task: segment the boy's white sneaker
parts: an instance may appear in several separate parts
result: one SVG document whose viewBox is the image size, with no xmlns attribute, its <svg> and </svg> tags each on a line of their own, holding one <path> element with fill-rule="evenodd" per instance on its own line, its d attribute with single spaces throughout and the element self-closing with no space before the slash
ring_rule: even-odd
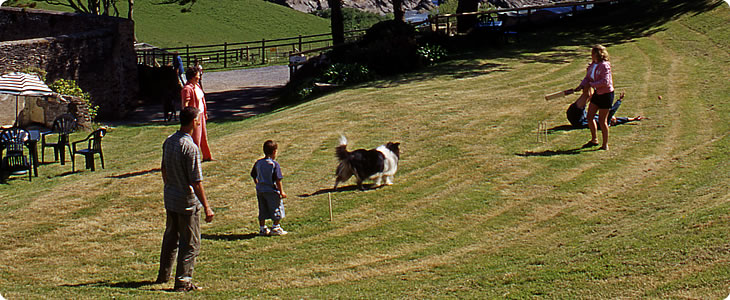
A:
<svg viewBox="0 0 730 300">
<path fill-rule="evenodd" d="M 273 227 L 270 234 L 273 235 L 277 235 L 279 236 L 286 235 L 288 232 L 284 230 L 280 227 Z"/>
<path fill-rule="evenodd" d="M 271 233 L 269 229 L 270 228 L 264 227 L 262 228 L 261 228 L 259 232 L 259 236 L 267 236 Z"/>
</svg>

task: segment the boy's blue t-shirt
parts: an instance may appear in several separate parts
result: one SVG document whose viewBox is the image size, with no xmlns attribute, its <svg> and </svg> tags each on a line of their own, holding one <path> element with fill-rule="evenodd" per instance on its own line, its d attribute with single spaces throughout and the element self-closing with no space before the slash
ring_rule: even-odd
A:
<svg viewBox="0 0 730 300">
<path fill-rule="evenodd" d="M 283 177 L 280 166 L 276 161 L 270 158 L 264 158 L 257 160 L 251 171 L 251 177 L 257 180 L 256 188 L 257 192 L 279 192 L 275 184 L 277 180 L 283 179 Z"/>
</svg>

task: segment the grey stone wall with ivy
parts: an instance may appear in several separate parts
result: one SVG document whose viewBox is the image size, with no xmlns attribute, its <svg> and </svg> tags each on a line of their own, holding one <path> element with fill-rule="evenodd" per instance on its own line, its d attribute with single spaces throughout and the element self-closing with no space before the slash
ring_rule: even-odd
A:
<svg viewBox="0 0 730 300">
<path fill-rule="evenodd" d="M 47 82 L 52 82 L 58 79 L 74 79 L 82 89 L 90 94 L 93 102 L 99 106 L 98 119 L 121 119 L 138 104 L 138 87 L 136 57 L 134 50 L 134 25 L 132 21 L 125 19 L 95 15 L 0 7 L 0 73 L 19 71 L 33 67 L 47 71 Z"/>
</svg>

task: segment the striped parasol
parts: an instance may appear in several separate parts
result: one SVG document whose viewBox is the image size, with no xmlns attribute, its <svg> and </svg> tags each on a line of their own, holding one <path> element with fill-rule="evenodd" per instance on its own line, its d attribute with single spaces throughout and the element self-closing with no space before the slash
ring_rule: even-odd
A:
<svg viewBox="0 0 730 300">
<path fill-rule="evenodd" d="M 53 94 L 53 91 L 42 81 L 38 75 L 27 74 L 25 73 L 13 72 L 0 76 L 0 93 L 5 94 L 16 95 L 16 124 L 17 126 L 18 104 L 18 96 L 49 96 Z"/>
<path fill-rule="evenodd" d="M 23 73 L 15 72 L 0 76 L 0 93 L 24 96 L 48 96 L 54 92 L 42 81 L 38 75 L 34 75 Z"/>
</svg>

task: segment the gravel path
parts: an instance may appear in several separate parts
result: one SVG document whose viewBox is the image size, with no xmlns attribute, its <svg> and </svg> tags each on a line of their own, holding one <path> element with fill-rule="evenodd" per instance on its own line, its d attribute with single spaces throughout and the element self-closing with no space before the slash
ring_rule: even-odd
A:
<svg viewBox="0 0 730 300">
<path fill-rule="evenodd" d="M 288 82 L 289 78 L 288 66 L 271 66 L 267 67 L 217 72 L 205 72 L 203 76 L 203 85 L 207 93 L 213 93 L 239 90 L 254 87 L 262 87 L 283 86 Z"/>
<path fill-rule="evenodd" d="M 270 111 L 277 92 L 281 88 L 288 82 L 289 76 L 288 66 L 272 66 L 260 68 L 215 72 L 204 72 L 202 84 L 206 94 L 206 98 L 209 115 L 209 122 L 243 119 L 262 113 Z M 119 124 L 163 123 L 162 105 L 146 105 L 138 108 Z"/>
</svg>

